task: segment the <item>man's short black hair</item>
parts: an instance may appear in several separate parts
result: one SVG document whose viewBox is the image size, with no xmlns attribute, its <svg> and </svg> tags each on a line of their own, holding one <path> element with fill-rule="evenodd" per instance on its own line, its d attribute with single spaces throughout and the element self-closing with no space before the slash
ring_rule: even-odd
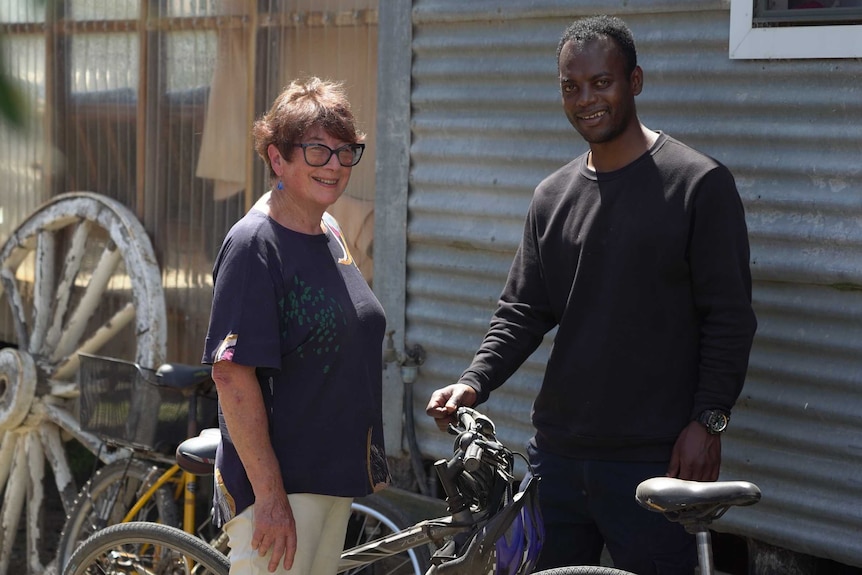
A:
<svg viewBox="0 0 862 575">
<path fill-rule="evenodd" d="M 619 18 L 606 15 L 599 15 L 576 20 L 564 31 L 557 48 L 557 61 L 558 65 L 563 46 L 569 41 L 575 41 L 581 43 L 605 36 L 614 40 L 626 60 L 626 72 L 630 75 L 637 65 L 637 53 L 632 33 L 628 26 Z"/>
</svg>

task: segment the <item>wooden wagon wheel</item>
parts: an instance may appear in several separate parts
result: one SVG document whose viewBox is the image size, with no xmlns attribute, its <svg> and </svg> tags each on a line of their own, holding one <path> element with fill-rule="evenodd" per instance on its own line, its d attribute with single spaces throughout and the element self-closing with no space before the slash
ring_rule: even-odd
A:
<svg viewBox="0 0 862 575">
<path fill-rule="evenodd" d="M 44 500 L 43 483 L 46 461 L 50 467 L 64 505 L 68 510 L 77 492 L 62 441 L 74 436 L 95 453 L 99 442 L 79 428 L 75 414 L 77 352 L 100 353 L 135 361 L 147 367 L 163 363 L 166 349 L 166 313 L 159 268 L 151 244 L 142 225 L 130 211 L 115 200 L 93 193 L 83 192 L 60 195 L 38 208 L 9 238 L 0 250 L 0 292 L 9 305 L 0 315 L 11 326 L 13 345 L 0 350 L 0 492 L 3 498 L 0 514 L 0 573 L 6 573 L 22 516 L 26 522 L 26 560 L 28 573 L 42 573 L 47 560 L 40 522 Z"/>
</svg>

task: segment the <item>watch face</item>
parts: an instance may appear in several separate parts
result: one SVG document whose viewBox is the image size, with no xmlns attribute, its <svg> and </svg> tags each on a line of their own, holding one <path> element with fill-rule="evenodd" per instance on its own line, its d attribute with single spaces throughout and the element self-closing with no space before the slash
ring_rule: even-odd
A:
<svg viewBox="0 0 862 575">
<path fill-rule="evenodd" d="M 712 411 L 709 416 L 708 425 L 709 430 L 714 433 L 720 433 L 724 431 L 728 424 L 728 417 L 724 413 L 717 411 Z"/>
<path fill-rule="evenodd" d="M 699 420 L 706 428 L 709 433 L 714 434 L 722 433 L 727 427 L 729 422 L 729 417 L 724 412 L 717 410 L 708 410 L 703 412 L 699 418 Z"/>
</svg>

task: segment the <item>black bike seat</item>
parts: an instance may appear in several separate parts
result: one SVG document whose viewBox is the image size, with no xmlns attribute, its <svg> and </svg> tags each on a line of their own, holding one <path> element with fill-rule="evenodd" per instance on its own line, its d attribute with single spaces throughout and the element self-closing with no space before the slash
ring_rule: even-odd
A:
<svg viewBox="0 0 862 575">
<path fill-rule="evenodd" d="M 217 446 L 222 438 L 219 428 L 208 428 L 201 431 L 198 436 L 184 440 L 176 449 L 176 461 L 182 469 L 199 476 L 213 474 Z"/>
<path fill-rule="evenodd" d="M 212 367 L 208 365 L 187 365 L 175 363 L 167 363 L 160 366 L 156 371 L 156 376 L 159 380 L 159 384 L 178 389 L 183 389 L 193 387 L 211 381 L 211 375 Z"/>
<path fill-rule="evenodd" d="M 666 477 L 656 477 L 644 481 L 637 486 L 636 499 L 645 508 L 665 513 L 678 512 L 695 509 L 752 505 L 761 499 L 761 491 L 755 484 L 745 481 L 698 482 Z"/>
</svg>

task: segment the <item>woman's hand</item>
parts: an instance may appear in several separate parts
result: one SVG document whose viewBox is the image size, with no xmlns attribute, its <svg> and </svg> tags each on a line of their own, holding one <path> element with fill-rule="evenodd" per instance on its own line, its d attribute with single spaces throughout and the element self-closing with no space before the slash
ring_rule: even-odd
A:
<svg viewBox="0 0 862 575">
<path fill-rule="evenodd" d="M 260 556 L 264 556 L 271 550 L 272 552 L 268 566 L 269 572 L 275 572 L 281 560 L 285 571 L 292 568 L 297 545 L 297 536 L 295 523 L 291 508 L 286 494 L 282 490 L 280 494 L 276 493 L 268 497 L 257 497 L 254 506 L 254 530 L 251 541 L 252 548 L 257 550 Z"/>
</svg>

